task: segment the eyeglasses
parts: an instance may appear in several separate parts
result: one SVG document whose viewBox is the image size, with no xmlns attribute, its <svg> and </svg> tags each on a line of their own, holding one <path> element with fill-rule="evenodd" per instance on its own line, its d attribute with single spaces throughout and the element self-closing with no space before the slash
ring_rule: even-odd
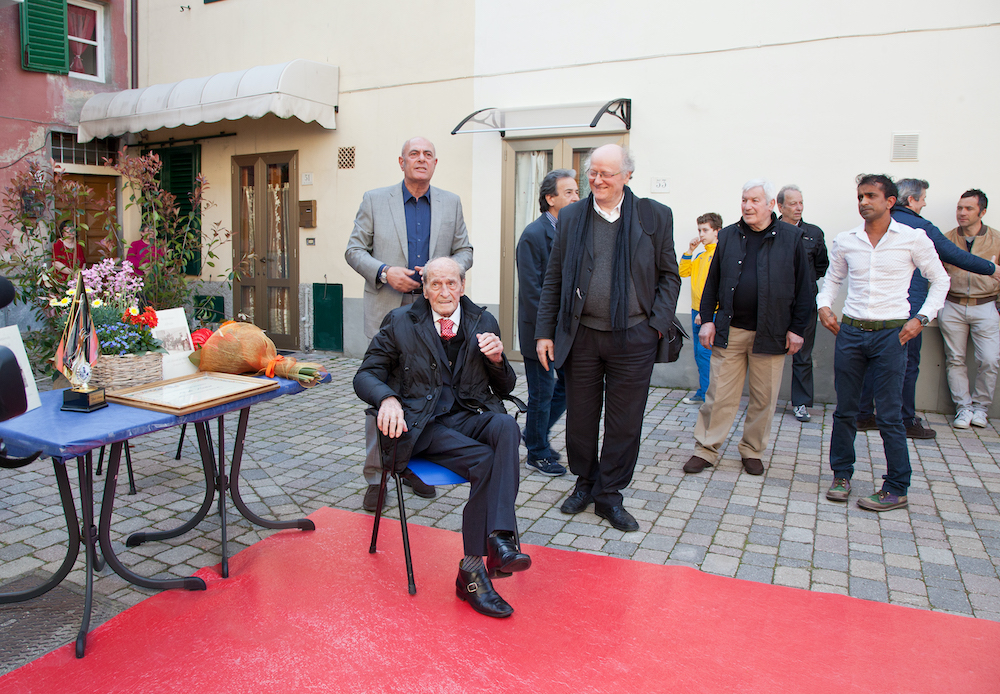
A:
<svg viewBox="0 0 1000 694">
<path fill-rule="evenodd" d="M 588 179 L 592 179 L 597 180 L 599 179 L 610 180 L 622 173 L 621 171 L 610 173 L 601 172 L 590 169 L 587 172 Z"/>
</svg>

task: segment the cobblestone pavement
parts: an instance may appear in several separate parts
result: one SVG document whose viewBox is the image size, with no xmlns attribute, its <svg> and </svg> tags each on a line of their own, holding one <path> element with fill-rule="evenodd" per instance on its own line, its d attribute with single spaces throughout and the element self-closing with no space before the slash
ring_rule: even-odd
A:
<svg viewBox="0 0 1000 694">
<path fill-rule="evenodd" d="M 824 493 L 831 480 L 827 462 L 833 407 L 814 408 L 811 423 L 796 422 L 787 403 L 781 402 L 773 424 L 770 458 L 764 477 L 743 474 L 735 438 L 731 438 L 718 465 L 698 475 L 685 475 L 680 468 L 692 451 L 697 408 L 679 403 L 687 391 L 651 387 L 644 422 L 640 459 L 624 502 L 641 526 L 635 534 L 616 531 L 589 510 L 573 517 L 560 513 L 559 505 L 574 483 L 572 476 L 549 478 L 523 468 L 517 506 L 523 542 L 655 563 L 693 566 L 708 573 L 1000 621 L 1000 438 L 994 422 L 987 429 L 952 430 L 943 414 L 927 416 L 938 435 L 937 440 L 909 442 L 914 473 L 908 508 L 877 514 L 857 508 L 854 500 L 874 492 L 885 468 L 878 432 L 859 433 L 852 500 L 847 505 L 826 501 Z M 298 355 L 328 365 L 333 382 L 252 408 L 240 488 L 251 509 L 263 516 L 289 520 L 328 506 L 362 513 L 363 407 L 350 384 L 360 361 L 321 354 Z M 213 513 L 194 531 L 173 540 L 124 548 L 126 534 L 142 529 L 176 527 L 199 507 L 205 488 L 195 438 L 190 431 L 181 461 L 175 461 L 178 428 L 134 439 L 132 449 L 138 493 L 128 497 L 122 475 L 111 531 L 123 562 L 141 574 L 161 577 L 186 575 L 219 562 L 219 524 Z M 50 460 L 17 470 L 0 470 L 0 584 L 39 582 L 58 568 L 66 552 L 66 531 Z M 78 628 L 84 572 L 83 553 L 62 587 L 70 596 L 47 607 L 44 599 L 0 607 L 0 671 L 7 672 L 64 643 Z M 467 486 L 440 489 L 437 500 L 425 500 L 406 493 L 411 522 L 459 531 Z M 105 569 L 95 580 L 95 625 L 152 594 Z M 231 555 L 274 532 L 252 526 L 230 506 L 229 545 Z M 554 429 L 554 446 L 564 452 L 563 422 Z M 98 477 L 94 494 L 99 498 L 104 483 Z M 523 378 L 516 393 L 526 400 Z M 76 496 L 75 465 L 69 472 Z M 227 432 L 235 432 L 235 416 L 227 424 Z"/>
</svg>

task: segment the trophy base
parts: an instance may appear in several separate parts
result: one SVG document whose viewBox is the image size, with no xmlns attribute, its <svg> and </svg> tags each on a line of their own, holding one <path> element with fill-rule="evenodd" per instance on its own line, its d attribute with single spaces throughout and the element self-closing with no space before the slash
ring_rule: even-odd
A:
<svg viewBox="0 0 1000 694">
<path fill-rule="evenodd" d="M 102 409 L 109 406 L 105 399 L 105 388 L 96 388 L 88 391 L 80 391 L 69 389 L 64 391 L 62 411 L 80 412 L 87 413 Z"/>
</svg>

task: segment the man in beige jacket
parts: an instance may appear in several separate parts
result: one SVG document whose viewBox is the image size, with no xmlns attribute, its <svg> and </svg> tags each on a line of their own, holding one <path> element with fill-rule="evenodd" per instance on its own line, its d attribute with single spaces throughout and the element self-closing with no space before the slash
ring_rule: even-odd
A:
<svg viewBox="0 0 1000 694">
<path fill-rule="evenodd" d="M 938 322 L 944 341 L 948 385 L 956 408 L 953 426 L 959 429 L 987 426 L 987 412 L 993 400 L 1000 360 L 1000 316 L 996 305 L 1000 284 L 993 276 L 977 275 L 948 264 L 944 265 L 952 281 L 944 307 L 938 315 Z M 961 249 L 994 262 L 1000 254 L 1000 232 L 982 223 L 987 206 L 987 197 L 981 190 L 971 189 L 962 194 L 958 203 L 956 215 L 958 226 L 944 235 Z M 978 371 L 971 393 L 966 358 L 966 347 L 971 334 Z"/>
</svg>

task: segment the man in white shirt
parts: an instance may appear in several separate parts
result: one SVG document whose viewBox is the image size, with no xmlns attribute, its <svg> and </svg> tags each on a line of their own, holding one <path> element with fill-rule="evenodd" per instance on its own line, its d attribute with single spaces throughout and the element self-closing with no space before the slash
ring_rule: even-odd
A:
<svg viewBox="0 0 1000 694">
<path fill-rule="evenodd" d="M 899 194 L 895 183 L 886 175 L 861 174 L 857 180 L 859 212 L 866 223 L 834 238 L 824 287 L 817 297 L 820 322 L 837 336 L 834 367 L 837 402 L 831 439 L 830 465 L 835 479 L 826 495 L 832 502 L 848 500 L 855 459 L 856 418 L 864 375 L 870 368 L 874 376 L 877 419 L 885 450 L 887 470 L 881 490 L 858 501 L 858 506 L 867 510 L 882 511 L 906 507 L 911 470 L 901 412 L 902 382 L 906 366 L 906 342 L 915 337 L 944 304 L 950 281 L 929 238 L 922 232 L 893 221 L 890 212 Z M 915 318 L 909 319 L 908 291 L 915 267 L 931 282 L 927 297 Z M 838 323 L 831 307 L 845 279 L 849 283 L 842 322 Z"/>
</svg>

